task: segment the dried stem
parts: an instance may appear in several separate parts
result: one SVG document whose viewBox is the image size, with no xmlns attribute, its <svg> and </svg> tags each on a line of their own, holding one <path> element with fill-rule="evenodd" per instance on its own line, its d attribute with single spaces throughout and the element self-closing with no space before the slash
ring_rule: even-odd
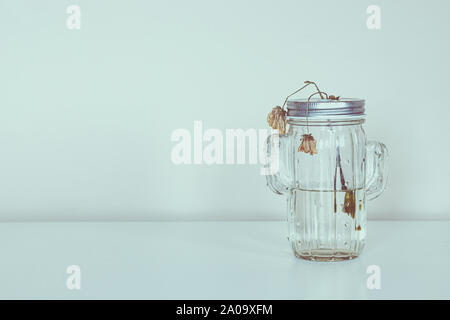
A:
<svg viewBox="0 0 450 320">
<path fill-rule="evenodd" d="M 299 89 L 287 96 L 282 106 L 282 108 L 283 110 L 289 98 L 305 88 L 311 84 L 312 83 L 309 83 L 305 85 Z"/>
<path fill-rule="evenodd" d="M 322 95 L 322 93 L 315 82 L 307 81 L 304 82 L 308 84 L 313 84 L 316 88 L 317 91 L 320 95 L 321 99 L 325 99 L 324 98 Z"/>
<path fill-rule="evenodd" d="M 324 92 L 320 91 L 320 90 L 316 84 L 315 82 L 309 81 L 304 81 L 305 85 L 300 88 L 289 95 L 286 98 L 282 106 L 282 108 L 283 110 L 289 98 L 294 95 L 308 86 L 312 84 L 316 87 L 317 92 L 314 94 L 320 94 L 321 99 L 325 99 L 324 98 L 322 94 L 325 94 L 328 100 L 328 94 L 327 94 Z"/>
<path fill-rule="evenodd" d="M 308 118 L 309 113 L 309 109 L 310 99 L 314 96 L 318 94 L 320 94 L 320 95 L 322 98 L 323 99 L 322 93 L 326 95 L 326 96 L 328 100 L 328 95 L 327 93 L 318 91 L 318 92 L 311 94 L 308 98 L 307 102 L 306 119 L 306 125 L 308 135 L 309 133 L 309 120 L 308 122 L 309 116 Z"/>
</svg>

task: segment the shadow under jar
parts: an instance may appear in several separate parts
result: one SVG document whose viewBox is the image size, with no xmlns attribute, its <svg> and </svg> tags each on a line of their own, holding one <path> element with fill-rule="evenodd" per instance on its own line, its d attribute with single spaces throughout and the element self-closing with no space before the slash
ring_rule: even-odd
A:
<svg viewBox="0 0 450 320">
<path fill-rule="evenodd" d="M 360 255 L 365 245 L 367 216 L 366 209 L 366 201 L 378 197 L 385 188 L 387 173 L 387 150 L 384 144 L 374 141 L 366 141 L 366 136 L 362 126 L 365 120 L 364 107 L 364 100 L 350 99 L 336 100 L 300 100 L 287 101 L 288 131 L 284 136 L 272 135 L 268 138 L 268 155 L 270 160 L 266 167 L 276 173 L 267 176 L 268 185 L 275 193 L 287 195 L 288 237 L 295 256 L 304 259 L 319 261 L 331 261 L 352 259 Z M 317 155 L 297 151 L 303 134 L 311 134 L 316 141 Z M 275 161 L 277 170 L 273 170 Z"/>
</svg>

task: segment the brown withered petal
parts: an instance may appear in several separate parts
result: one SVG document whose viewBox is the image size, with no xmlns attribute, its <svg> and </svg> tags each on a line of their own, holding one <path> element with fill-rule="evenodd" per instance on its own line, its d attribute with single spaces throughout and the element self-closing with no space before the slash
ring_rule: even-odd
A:
<svg viewBox="0 0 450 320">
<path fill-rule="evenodd" d="M 279 106 L 275 106 L 268 115 L 267 118 L 267 122 L 271 128 L 279 130 L 279 134 L 280 134 L 284 135 L 286 131 L 286 122 L 285 111 Z"/>
<path fill-rule="evenodd" d="M 310 142 L 309 141 L 305 141 L 307 142 L 303 143 L 304 147 L 304 152 L 306 153 L 310 153 L 310 148 L 311 150 L 310 146 Z"/>
<path fill-rule="evenodd" d="M 348 215 L 354 219 L 355 218 L 356 208 L 356 201 L 355 192 L 354 190 L 352 191 L 346 191 L 345 195 L 343 208 L 343 212 L 347 213 Z"/>
<path fill-rule="evenodd" d="M 311 134 L 306 134 L 302 135 L 301 143 L 298 149 L 298 152 L 303 152 L 311 154 L 309 155 L 317 154 L 316 143 L 316 141 Z"/>
</svg>

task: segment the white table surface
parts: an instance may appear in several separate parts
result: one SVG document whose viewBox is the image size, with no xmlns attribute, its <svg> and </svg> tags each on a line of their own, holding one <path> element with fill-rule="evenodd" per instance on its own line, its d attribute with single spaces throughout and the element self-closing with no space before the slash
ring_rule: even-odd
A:
<svg viewBox="0 0 450 320">
<path fill-rule="evenodd" d="M 450 221 L 438 221 L 392 222 L 370 221 L 368 225 L 368 237 L 365 251 L 357 260 L 327 263 L 303 261 L 294 257 L 286 239 L 285 222 L 171 222 L 49 223 L 0 223 L 0 298 L 61 299 L 323 299 L 422 299 L 450 299 Z M 79 265 L 81 269 L 81 290 L 69 290 L 66 286 L 66 268 L 70 265 Z M 369 265 L 379 265 L 381 272 L 381 290 L 368 290 L 366 283 L 369 274 L 365 272 Z"/>
</svg>

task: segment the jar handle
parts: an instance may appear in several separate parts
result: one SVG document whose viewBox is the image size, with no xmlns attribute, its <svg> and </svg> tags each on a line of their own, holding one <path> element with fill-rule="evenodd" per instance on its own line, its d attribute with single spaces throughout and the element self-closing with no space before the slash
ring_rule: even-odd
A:
<svg viewBox="0 0 450 320">
<path fill-rule="evenodd" d="M 266 141 L 266 159 L 265 164 L 260 173 L 266 176 L 267 184 L 272 191 L 277 194 L 282 195 L 288 192 L 291 188 L 291 181 L 288 161 L 287 152 L 288 152 L 287 148 L 289 140 L 285 135 L 280 136 L 276 129 L 274 134 L 269 135 Z"/>
<path fill-rule="evenodd" d="M 366 145 L 366 172 L 365 185 L 366 195 L 368 200 L 372 200 L 376 198 L 381 195 L 385 188 L 388 178 L 389 173 L 388 160 L 389 155 L 386 146 L 382 143 L 375 141 L 368 141 Z"/>
</svg>

